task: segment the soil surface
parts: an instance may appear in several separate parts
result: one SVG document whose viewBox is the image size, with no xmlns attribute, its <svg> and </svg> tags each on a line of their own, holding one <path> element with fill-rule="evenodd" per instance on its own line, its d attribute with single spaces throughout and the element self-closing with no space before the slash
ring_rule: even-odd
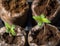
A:
<svg viewBox="0 0 60 46">
<path fill-rule="evenodd" d="M 0 42 L 1 46 L 2 46 L 2 44 L 5 45 L 6 43 L 6 46 L 23 46 L 25 45 L 25 35 L 26 35 L 24 31 L 23 32 L 23 28 L 22 28 L 18 26 L 17 26 L 15 30 L 16 34 L 16 36 L 11 36 L 11 35 L 7 33 L 2 33 L 4 34 L 0 35 L 0 38 L 1 42 L 0 40 L 1 43 Z M 3 42 L 5 43 L 2 43 Z M 13 45 L 13 44 L 14 44 L 15 45 Z"/>
<path fill-rule="evenodd" d="M 9 21 L 16 25 L 22 26 L 20 27 L 16 27 L 15 30 L 16 34 L 17 32 L 16 36 L 12 36 L 9 34 L 5 32 L 6 33 L 3 32 L 2 36 L 0 33 L 0 46 L 30 46 L 30 43 L 36 44 L 31 46 L 35 46 L 36 45 L 41 46 L 39 45 L 43 46 L 41 45 L 49 46 L 53 46 L 57 45 L 57 44 L 60 40 L 60 34 L 59 30 L 55 27 L 51 25 L 47 24 L 42 28 L 35 31 L 29 31 L 25 32 L 25 30 L 21 27 L 27 27 L 25 26 L 31 27 L 36 25 L 37 24 L 35 20 L 32 19 L 32 13 L 31 8 L 30 6 L 29 11 L 28 10 L 28 7 L 29 7 L 28 4 L 27 5 L 25 0 L 2 0 L 2 3 L 0 0 L 1 3 L 0 4 L 2 4 L 2 8 L 6 9 L 4 10 L 7 11 L 5 14 L 3 11 L 3 16 L 5 17 L 2 17 L 2 20 L 8 22 Z M 38 4 L 35 8 L 36 9 L 34 9 L 38 16 L 39 15 L 42 13 L 44 13 L 48 19 L 51 19 L 51 17 L 55 12 L 58 6 L 58 2 L 55 0 L 49 0 L 51 1 L 47 0 L 40 0 Z M 10 17 L 6 15 L 10 14 L 8 12 L 10 12 L 11 13 Z M 27 20 L 27 16 L 28 15 L 29 15 L 28 18 L 28 22 L 25 20 Z M 16 13 L 17 15 L 18 16 L 15 15 Z M 26 21 L 27 22 L 27 26 L 26 23 Z M 31 25 L 32 26 L 29 25 L 30 23 Z M 27 13 L 27 10 L 28 12 L 28 14 Z M 30 12 L 31 12 L 31 14 L 29 13 Z M 32 20 L 32 24 L 31 22 Z M 19 14 L 20 13 L 22 14 Z M 30 39 L 31 38 L 33 39 Z"/>
<path fill-rule="evenodd" d="M 1 0 L 0 3 L 0 11 L 1 9 L 0 15 L 2 16 L 0 16 L 3 21 L 6 22 L 10 23 L 10 24 L 14 23 L 12 24 L 23 26 L 21 27 L 25 27 L 27 18 L 27 14 L 29 6 L 28 5 L 26 2 L 26 0 L 17 0 L 19 1 L 15 0 Z M 2 4 L 2 5 L 1 6 L 1 4 Z M 3 11 L 3 9 L 4 9 L 4 10 Z"/>
<path fill-rule="evenodd" d="M 25 0 L 2 0 L 2 4 L 4 8 L 5 6 L 5 9 L 13 13 L 19 13 L 25 9 L 27 5 Z"/>
<path fill-rule="evenodd" d="M 30 38 L 29 42 L 30 44 L 34 43 L 39 46 L 42 45 L 48 46 L 46 45 L 51 46 L 57 46 L 55 45 L 59 42 L 60 38 L 60 35 L 59 37 L 60 33 L 58 29 L 57 31 L 57 28 L 51 25 L 47 24 L 48 25 L 44 25 L 46 26 L 41 29 L 35 30 L 37 31 L 32 31 L 29 36 Z M 32 39 L 32 40 L 31 41 L 31 39 Z"/>
<path fill-rule="evenodd" d="M 51 20 L 52 18 L 53 20 L 53 16 L 57 9 L 59 5 L 57 1 L 58 0 L 40 0 L 38 3 L 38 4 L 34 9 L 37 14 L 38 15 L 42 14 L 42 13 L 46 15 L 47 18 Z"/>
</svg>

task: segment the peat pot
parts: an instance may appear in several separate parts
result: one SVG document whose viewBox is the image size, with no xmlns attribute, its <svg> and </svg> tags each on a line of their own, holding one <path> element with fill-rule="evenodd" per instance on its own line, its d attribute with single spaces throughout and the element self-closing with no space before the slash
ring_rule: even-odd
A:
<svg viewBox="0 0 60 46">
<path fill-rule="evenodd" d="M 54 26 L 49 24 L 45 24 L 42 28 L 34 29 L 37 27 L 33 27 L 29 33 L 28 36 L 28 42 L 30 46 L 55 46 L 59 43 L 60 39 L 60 31 Z M 33 30 L 32 31 L 32 29 L 33 29 Z"/>
<path fill-rule="evenodd" d="M 32 4 L 32 8 L 31 8 L 34 16 L 39 16 L 37 15 L 45 14 L 45 15 L 49 20 L 53 20 L 53 19 L 56 15 L 57 14 L 59 9 L 60 9 L 60 1 L 56 0 L 34 0 Z"/>
<path fill-rule="evenodd" d="M 26 23 L 27 19 L 27 14 L 29 6 L 28 5 L 26 1 L 27 0 L 18 0 L 20 1 L 14 0 L 0 0 L 0 15 L 1 19 L 5 22 L 8 22 L 10 24 L 20 25 L 20 26 L 24 27 Z"/>
<path fill-rule="evenodd" d="M 6 33 L 6 28 L 4 27 L 0 28 L 0 46 L 24 46 L 25 44 L 25 40 L 26 32 L 25 34 L 24 29 L 19 26 L 16 26 L 14 30 L 16 32 L 16 36 L 12 36 L 11 34 Z"/>
</svg>

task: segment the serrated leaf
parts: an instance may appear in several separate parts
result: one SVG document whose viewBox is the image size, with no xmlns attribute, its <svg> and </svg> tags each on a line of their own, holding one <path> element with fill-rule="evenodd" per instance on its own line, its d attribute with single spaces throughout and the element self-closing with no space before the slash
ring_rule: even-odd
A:
<svg viewBox="0 0 60 46">
<path fill-rule="evenodd" d="M 41 16 L 33 16 L 33 18 L 39 23 L 37 24 L 41 26 L 43 23 L 51 23 L 47 18 L 46 19 L 44 14 L 39 15 Z"/>
</svg>

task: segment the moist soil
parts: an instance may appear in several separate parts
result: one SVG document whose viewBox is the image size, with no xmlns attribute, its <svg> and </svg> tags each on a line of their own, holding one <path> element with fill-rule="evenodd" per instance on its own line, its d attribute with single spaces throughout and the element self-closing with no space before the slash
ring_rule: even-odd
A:
<svg viewBox="0 0 60 46">
<path fill-rule="evenodd" d="M 19 1 L 15 0 L 4 0 L 0 1 L 2 5 L 1 8 L 2 6 L 5 10 L 6 11 L 7 11 L 9 15 L 10 12 L 10 16 L 7 15 L 7 17 L 4 12 L 4 16 L 1 17 L 3 18 L 4 17 L 5 18 L 1 20 L 5 21 L 4 20 L 8 22 L 10 21 L 12 23 L 16 25 L 20 25 L 21 27 L 25 27 L 27 18 L 27 14 L 29 6 L 28 5 L 26 2 L 26 0 L 17 0 Z M 6 14 L 7 14 L 7 13 L 6 12 Z M 16 16 L 16 14 L 17 14 L 17 15 Z"/>
<path fill-rule="evenodd" d="M 44 14 L 45 14 L 47 18 L 51 20 L 52 18 L 53 20 L 52 16 L 55 12 L 57 9 L 59 5 L 57 1 L 58 0 L 41 0 L 38 2 L 38 6 L 37 6 L 34 8 L 36 13 L 38 14 L 36 15 L 39 15 L 43 13 Z"/>
<path fill-rule="evenodd" d="M 2 4 L 5 8 L 7 10 L 14 13 L 19 13 L 26 8 L 27 5 L 25 0 L 12 0 L 14 1 L 10 0 L 2 0 Z"/>
<path fill-rule="evenodd" d="M 56 33 L 58 31 L 49 27 L 49 26 L 46 26 L 46 28 L 45 28 L 46 31 L 45 31 L 45 33 L 44 33 L 44 30 L 43 30 L 44 28 L 41 29 L 38 29 L 36 32 L 33 32 L 33 34 L 31 34 L 31 37 L 34 39 L 31 41 L 31 43 L 35 43 L 39 45 L 42 45 L 42 44 L 47 44 L 47 42 L 50 42 L 51 41 L 52 42 L 53 41 L 55 43 L 55 42 L 58 42 L 60 38 L 59 36 L 57 36 L 57 34 L 60 35 L 60 32 L 59 33 Z M 35 7 L 35 10 L 37 14 L 40 15 L 41 13 L 43 13 L 48 16 L 47 17 L 49 18 L 50 16 L 53 15 L 57 8 L 58 7 L 58 4 L 57 1 L 50 0 L 50 2 L 48 3 L 48 5 L 46 6 L 47 3 L 47 0 L 45 1 L 45 0 L 43 0 L 39 2 L 39 5 L 37 7 Z M 3 2 L 3 5 L 7 11 L 10 11 L 11 13 L 18 13 L 22 11 L 22 8 L 23 10 L 27 10 L 25 9 L 26 4 L 25 5 L 23 0 L 23 4 L 18 1 L 16 3 L 15 0 L 12 1 L 5 1 L 5 0 L 2 0 L 6 2 Z M 22 44 L 20 45 L 21 37 L 20 36 L 11 36 L 9 34 L 5 33 L 0 37 L 2 41 L 2 40 L 5 41 L 5 43 L 11 44 L 7 46 L 17 46 L 17 45 L 20 45 L 20 46 L 25 46 L 23 45 Z M 20 18 L 18 18 L 17 20 L 14 21 L 15 24 L 17 22 L 19 21 Z M 20 7 L 18 4 L 22 4 Z M 5 44 L 1 46 L 5 46 Z M 13 2 L 15 3 L 12 5 Z M 33 23 L 34 25 L 36 24 Z M 17 3 L 17 5 L 15 5 Z M 12 5 L 11 7 L 10 5 Z M 15 6 L 13 6 L 14 4 Z M 23 23 L 22 25 L 24 25 Z M 22 1 L 22 0 L 19 0 Z M 18 24 L 19 25 L 20 23 Z M 15 45 L 12 45 L 15 44 Z M 17 8 L 17 7 L 19 7 Z M 39 10 L 39 9 L 41 9 Z M 22 22 L 22 20 L 21 21 Z M 32 21 L 34 21 L 32 20 Z M 15 21 L 17 21 L 15 22 Z M 39 36 L 41 36 L 39 37 Z M 18 9 L 18 10 L 17 9 Z M 18 20 L 18 21 L 17 20 Z M 24 22 L 23 22 L 24 23 Z M 28 35 L 28 34 L 27 34 Z M 27 36 L 26 36 L 27 37 Z M 27 40 L 27 39 L 26 39 Z M 26 42 L 25 42 L 26 43 Z M 17 45 L 16 45 L 17 44 Z M 29 46 L 29 45 L 28 46 Z"/>
<path fill-rule="evenodd" d="M 24 32 L 22 31 L 23 30 L 23 28 L 20 28 L 20 30 L 21 32 L 18 32 L 19 30 L 18 30 L 19 26 L 16 27 L 15 32 L 16 32 L 16 36 L 13 36 L 8 33 L 6 33 L 6 32 L 1 35 L 0 35 L 0 44 L 1 44 L 1 46 L 5 45 L 4 46 L 6 45 L 6 46 L 24 46 L 25 45 L 25 35 Z M 21 38 L 24 37 L 24 38 Z M 22 40 L 22 39 L 24 39 Z M 17 35 L 18 34 L 18 35 Z M 23 40 L 24 40 L 24 41 Z"/>
<path fill-rule="evenodd" d="M 30 41 L 30 43 L 34 43 L 39 46 L 42 45 L 46 45 L 47 46 L 48 45 L 49 46 L 49 43 L 51 43 L 50 46 L 56 46 L 57 44 L 58 42 L 59 44 L 60 36 L 59 37 L 60 33 L 58 29 L 57 31 L 57 28 L 51 25 L 44 25 L 46 26 L 41 29 L 35 30 L 37 31 L 32 31 L 30 35 L 33 39 L 34 40 Z"/>
</svg>

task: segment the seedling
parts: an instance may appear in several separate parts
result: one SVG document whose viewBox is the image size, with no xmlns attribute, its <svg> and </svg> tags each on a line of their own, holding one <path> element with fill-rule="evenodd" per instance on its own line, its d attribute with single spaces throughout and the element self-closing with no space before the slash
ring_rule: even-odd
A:
<svg viewBox="0 0 60 46">
<path fill-rule="evenodd" d="M 6 33 L 8 33 L 12 35 L 13 36 L 17 35 L 16 34 L 15 30 L 14 32 L 15 26 L 16 25 L 11 25 L 13 26 L 9 25 L 11 24 L 5 23 L 5 26 L 7 30 L 6 29 Z"/>
<path fill-rule="evenodd" d="M 39 16 L 33 16 L 33 17 L 37 22 L 39 26 L 42 26 L 43 23 L 52 23 L 44 16 L 46 15 L 42 14 Z"/>
</svg>

